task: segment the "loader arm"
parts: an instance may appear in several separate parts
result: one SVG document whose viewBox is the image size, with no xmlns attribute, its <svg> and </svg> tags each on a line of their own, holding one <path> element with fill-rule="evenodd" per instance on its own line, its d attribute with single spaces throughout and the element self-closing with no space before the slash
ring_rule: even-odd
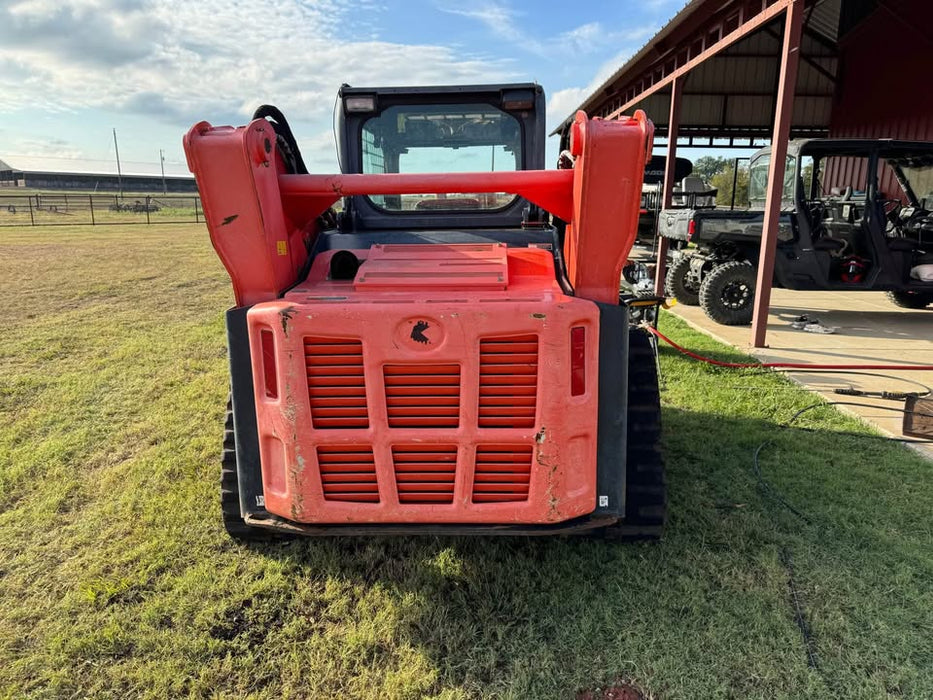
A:
<svg viewBox="0 0 933 700">
<path fill-rule="evenodd" d="M 275 299 L 296 283 L 307 259 L 308 249 L 319 232 L 317 217 L 344 196 L 411 193 L 504 192 L 524 197 L 567 223 L 564 252 L 569 281 L 578 297 L 617 304 L 620 273 L 636 237 L 642 174 L 652 141 L 653 125 L 640 110 L 632 117 L 614 121 L 590 119 L 578 111 L 572 129 L 571 148 L 576 160 L 572 170 L 450 174 L 324 175 L 286 175 L 275 148 L 276 136 L 269 122 L 257 119 L 244 128 L 213 127 L 205 121 L 194 126 L 184 138 L 189 167 L 197 178 L 212 242 L 231 277 L 238 307 Z"/>
</svg>

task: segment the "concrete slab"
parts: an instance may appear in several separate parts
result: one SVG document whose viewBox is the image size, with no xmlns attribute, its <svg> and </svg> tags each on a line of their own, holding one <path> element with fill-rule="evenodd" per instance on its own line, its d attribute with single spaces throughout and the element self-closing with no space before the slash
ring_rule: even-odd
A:
<svg viewBox="0 0 933 700">
<path fill-rule="evenodd" d="M 933 364 L 933 308 L 917 311 L 895 307 L 881 292 L 800 292 L 774 289 L 768 323 L 767 349 L 751 348 L 750 326 L 733 327 L 720 325 L 709 319 L 699 307 L 676 305 L 670 310 L 694 327 L 763 361 L 823 364 Z M 889 435 L 902 437 L 903 415 L 883 408 L 903 408 L 903 402 L 869 397 L 847 397 L 833 393 L 833 389 L 850 387 L 872 391 L 922 391 L 916 383 L 933 386 L 933 371 L 898 370 L 880 372 L 891 377 L 837 374 L 788 373 L 789 377 L 831 401 L 845 400 L 870 405 L 866 407 L 843 406 L 839 408 L 860 417 Z M 791 328 L 790 322 L 801 315 L 818 318 L 823 325 L 838 327 L 834 335 L 819 335 Z M 912 445 L 918 452 L 933 460 L 933 445 Z"/>
</svg>

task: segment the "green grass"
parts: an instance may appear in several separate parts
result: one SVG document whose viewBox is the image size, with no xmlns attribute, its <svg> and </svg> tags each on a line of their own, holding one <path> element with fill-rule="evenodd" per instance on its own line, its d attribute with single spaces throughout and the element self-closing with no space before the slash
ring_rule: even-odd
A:
<svg viewBox="0 0 933 700">
<path fill-rule="evenodd" d="M 932 697 L 933 689 L 933 504 L 930 464 L 900 445 L 838 433 L 867 430 L 829 407 L 808 413 L 799 421 L 816 433 L 777 427 L 814 397 L 775 376 L 745 376 L 693 363 L 663 350 L 665 448 L 669 470 L 671 520 L 663 542 L 636 546 L 567 539 L 396 538 L 303 540 L 251 547 L 232 542 L 222 533 L 217 500 L 218 452 L 227 383 L 222 312 L 232 302 L 228 282 L 201 226 L 125 227 L 0 230 L 0 335 L 0 698 L 232 697 L 279 698 L 565 698 L 622 678 L 662 698 L 751 697 Z M 788 552 L 821 670 L 810 669 L 790 598 L 782 552 Z M 752 451 L 770 438 L 761 462 L 766 477 L 810 522 L 801 520 L 763 496 L 752 474 Z M 731 359 L 740 356 L 666 316 L 663 329 L 685 345 Z"/>
</svg>

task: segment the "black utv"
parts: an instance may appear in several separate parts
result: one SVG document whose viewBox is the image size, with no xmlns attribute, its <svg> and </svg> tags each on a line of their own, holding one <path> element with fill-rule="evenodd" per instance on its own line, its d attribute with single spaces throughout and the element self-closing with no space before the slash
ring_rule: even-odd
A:
<svg viewBox="0 0 933 700">
<path fill-rule="evenodd" d="M 814 139 L 790 142 L 784 171 L 781 212 L 774 272 L 774 286 L 797 290 L 886 291 L 895 305 L 919 310 L 933 303 L 933 143 L 886 140 Z M 753 155 L 749 168 L 749 210 L 685 209 L 663 210 L 659 218 L 659 233 L 672 240 L 674 255 L 667 275 L 667 292 L 681 303 L 702 306 L 708 317 L 727 326 L 751 323 L 771 149 L 767 147 Z"/>
</svg>

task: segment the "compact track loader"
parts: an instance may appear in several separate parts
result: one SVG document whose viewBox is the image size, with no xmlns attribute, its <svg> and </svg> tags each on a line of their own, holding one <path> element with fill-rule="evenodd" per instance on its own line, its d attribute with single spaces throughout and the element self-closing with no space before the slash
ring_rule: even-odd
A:
<svg viewBox="0 0 933 700">
<path fill-rule="evenodd" d="M 189 167 L 196 176 L 213 245 L 231 277 L 236 303 L 226 314 L 231 381 L 221 472 L 222 513 L 228 533 L 241 539 L 270 534 L 347 535 L 401 533 L 526 535 L 592 533 L 615 538 L 658 538 L 666 516 L 665 478 L 659 449 L 660 413 L 656 365 L 648 335 L 630 323 L 628 310 L 620 302 L 620 274 L 636 235 L 641 185 L 654 129 L 643 113 L 611 122 L 575 115 L 568 168 L 544 170 L 544 93 L 536 84 L 429 88 L 340 88 L 337 127 L 340 175 L 309 175 L 287 121 L 275 107 L 261 107 L 250 125 L 236 128 L 197 123 L 184 138 Z"/>
</svg>

